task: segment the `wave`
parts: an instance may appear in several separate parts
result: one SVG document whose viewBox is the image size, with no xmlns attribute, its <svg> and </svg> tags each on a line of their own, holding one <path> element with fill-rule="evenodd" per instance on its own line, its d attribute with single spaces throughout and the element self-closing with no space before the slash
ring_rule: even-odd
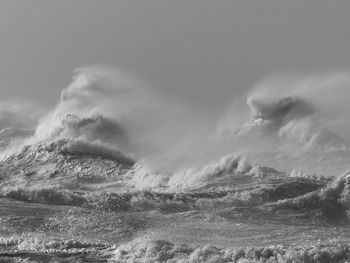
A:
<svg viewBox="0 0 350 263">
<path fill-rule="evenodd" d="M 333 182 L 326 178 L 293 173 L 291 176 L 268 167 L 253 165 L 243 158 L 235 156 L 226 156 L 216 163 L 197 169 L 174 173 L 152 173 L 129 157 L 114 149 L 109 148 L 104 145 L 74 140 L 61 139 L 55 141 L 27 146 L 23 147 L 20 152 L 9 156 L 1 162 L 2 184 L 0 191 L 1 196 L 23 201 L 55 205 L 66 205 L 102 209 L 110 211 L 142 211 L 156 210 L 166 213 L 172 213 L 182 211 L 228 208 L 238 206 L 246 206 L 255 207 L 275 202 L 274 207 L 279 209 L 292 208 L 288 203 L 303 202 L 298 200 L 311 199 L 317 196 L 319 203 L 312 208 L 324 208 L 329 201 L 324 193 L 332 192 L 328 196 L 338 196 L 333 204 L 339 204 L 339 208 L 343 210 L 347 194 L 347 176 L 343 176 Z M 312 207 L 305 201 L 307 204 L 300 205 L 297 209 Z"/>
<path fill-rule="evenodd" d="M 243 125 L 235 134 L 235 136 L 265 136 L 276 139 L 283 143 L 283 141 L 302 145 L 304 149 L 321 149 L 330 151 L 335 150 L 340 150 L 349 149 L 350 143 L 343 138 L 320 124 L 315 116 L 315 108 L 311 103 L 301 98 L 294 96 L 284 97 L 279 98 L 273 97 L 268 98 L 264 97 L 249 97 L 247 103 L 251 110 L 251 121 Z"/>
<path fill-rule="evenodd" d="M 82 249 L 95 248 L 97 247 L 104 248 L 107 246 L 103 244 L 82 243 L 84 242 L 74 240 L 70 240 L 65 242 L 62 240 L 50 240 L 48 243 L 47 240 L 41 240 L 40 237 L 26 237 L 14 235 L 8 237 L 0 236 L 0 247 L 10 247 L 11 250 L 24 251 L 35 251 L 37 252 L 42 251 L 46 251 L 46 252 L 50 251 L 52 252 L 56 250 L 62 252 L 65 250 Z"/>
<path fill-rule="evenodd" d="M 129 156 L 124 154 L 118 150 L 105 144 L 99 143 L 89 143 L 85 141 L 78 140 L 74 140 L 60 139 L 61 140 L 56 140 L 49 143 L 37 146 L 38 148 L 42 147 L 49 152 L 56 152 L 60 154 L 66 155 L 79 156 L 85 156 L 93 158 L 99 158 L 112 160 L 123 164 L 132 165 L 136 162 Z"/>
<path fill-rule="evenodd" d="M 294 90 L 278 86 L 265 91 L 263 87 L 259 87 L 248 96 L 247 101 L 249 112 L 244 114 L 244 105 L 237 109 L 223 120 L 218 128 L 218 135 L 229 150 L 233 149 L 241 155 L 267 166 L 271 166 L 277 169 L 288 173 L 294 170 L 301 170 L 305 172 L 321 174 L 331 176 L 344 172 L 349 168 L 346 160 L 350 152 L 350 143 L 347 133 L 340 132 L 346 129 L 346 120 L 334 121 L 339 118 L 345 118 L 344 111 L 334 114 L 332 102 L 324 106 L 315 95 L 303 90 Z M 321 89 L 321 94 L 330 91 Z M 234 119 L 242 120 L 235 123 Z M 241 115 L 248 115 L 244 119 Z"/>
<path fill-rule="evenodd" d="M 213 165 L 205 165 L 223 156 L 236 154 L 285 172 L 295 169 L 304 169 L 319 173 L 324 170 L 326 175 L 334 174 L 345 167 L 344 161 L 349 153 L 350 144 L 343 132 L 340 136 L 334 124 L 323 112 L 328 110 L 321 108 L 322 104 L 318 99 L 304 91 L 284 91 L 282 87 L 265 93 L 259 88 L 248 96 L 247 103 L 250 109 L 250 120 L 247 116 L 239 127 L 228 127 L 229 139 L 225 140 L 213 135 L 216 125 L 215 121 L 203 120 L 192 111 L 181 104 L 161 97 L 126 75 L 115 70 L 99 67 L 92 67 L 77 70 L 72 83 L 66 88 L 62 90 L 60 99 L 54 109 L 46 114 L 39 122 L 31 139 L 20 143 L 27 145 L 48 145 L 63 154 L 73 150 L 76 155 L 86 152 L 92 156 L 94 151 L 103 158 L 118 158 L 113 152 L 115 148 L 126 156 L 132 155 L 135 162 L 139 162 L 142 167 L 146 162 L 150 167 L 139 169 L 134 174 L 135 187 L 144 188 L 170 187 L 188 188 L 211 181 L 220 176 L 216 173 L 240 173 L 236 171 L 228 171 L 221 167 Z M 4 145 L 19 133 L 4 130 Z M 240 108 L 230 119 L 241 119 L 244 109 Z M 196 169 L 185 169 L 199 164 L 206 167 Z M 333 159 L 327 163 L 317 161 L 326 157 Z M 323 93 L 328 89 L 320 88 Z M 244 165 L 242 159 L 239 164 Z"/>
<path fill-rule="evenodd" d="M 52 153 L 51 157 L 62 155 L 65 156 L 70 156 L 96 158 L 111 160 L 129 165 L 133 165 L 135 162 L 131 156 L 126 155 L 122 153 L 117 149 L 106 144 L 100 143 L 91 143 L 84 141 L 80 140 L 64 139 L 59 139 L 44 143 L 40 143 L 29 145 L 23 145 L 16 153 L 5 156 L 5 160 L 14 162 L 23 160 L 24 162 L 26 158 L 31 158 L 32 155 L 41 154 L 48 154 Z M 16 166 L 16 163 L 12 164 Z"/>
<path fill-rule="evenodd" d="M 138 190 L 156 190 L 165 189 L 173 191 L 196 190 L 201 189 L 220 188 L 229 188 L 234 183 L 239 183 L 239 179 L 248 178 L 281 178 L 286 176 L 286 174 L 269 167 L 260 166 L 251 163 L 246 159 L 236 155 L 228 155 L 221 158 L 218 162 L 214 162 L 201 167 L 185 169 L 172 173 L 167 173 L 151 170 L 141 163 L 138 163 L 135 167 L 128 175 L 130 179 L 129 184 Z"/>
<path fill-rule="evenodd" d="M 88 143 L 84 141 L 61 139 L 51 142 L 22 146 L 18 152 L 7 155 L 0 161 L 1 181 L 0 193 L 5 196 L 9 195 L 13 198 L 34 202 L 56 204 L 69 204 L 77 202 L 81 204 L 79 196 L 68 192 L 65 190 L 88 191 L 96 191 L 99 189 L 107 189 L 111 188 L 120 189 L 126 184 L 125 179 L 125 174 L 133 168 L 135 161 L 129 156 L 123 154 L 118 150 L 112 147 L 97 143 Z"/>
<path fill-rule="evenodd" d="M 60 262 L 67 261 L 71 262 L 80 261 L 80 258 L 84 258 L 87 254 L 98 263 L 103 256 L 97 252 L 108 248 L 107 244 L 90 243 L 74 240 L 69 240 L 49 239 L 39 235 L 26 237 L 14 235 L 7 237 L 0 236 L 0 262 L 11 262 L 15 263 L 24 262 Z"/>
<path fill-rule="evenodd" d="M 59 139 L 51 142 L 35 144 L 23 147 L 18 153 L 9 156 L 1 162 L 2 177 L 1 196 L 23 201 L 55 205 L 66 205 L 113 211 L 143 211 L 156 210 L 166 213 L 175 213 L 183 211 L 213 209 L 222 209 L 241 206 L 270 208 L 274 210 L 289 209 L 320 209 L 324 211 L 347 210 L 350 202 L 348 182 L 349 174 L 342 175 L 332 181 L 326 178 L 294 173 L 289 175 L 270 168 L 252 164 L 243 158 L 232 155 L 224 157 L 218 162 L 197 169 L 174 173 L 152 173 L 134 161 L 131 157 L 124 155 L 119 151 L 103 144 L 93 143 L 77 140 Z"/>
<path fill-rule="evenodd" d="M 0 196 L 22 201 L 53 205 L 62 205 L 79 207 L 112 212 L 134 212 L 157 211 L 163 214 L 171 214 L 192 211 L 204 212 L 209 211 L 215 211 L 225 217 L 230 217 L 231 209 L 238 209 L 243 208 L 255 214 L 270 214 L 269 218 L 278 216 L 278 211 L 287 211 L 293 216 L 296 210 L 302 212 L 316 210 L 321 213 L 326 221 L 347 218 L 347 212 L 350 208 L 349 172 L 333 180 L 323 178 L 287 177 L 279 178 L 275 177 L 269 178 L 265 177 L 259 178 L 253 177 L 239 178 L 234 182 L 233 187 L 220 188 L 216 187 L 176 191 L 175 192 L 164 189 L 162 191 L 148 190 L 137 191 L 133 190 L 126 191 L 124 187 L 119 191 L 115 192 L 115 183 L 111 190 L 103 186 L 99 191 L 85 191 L 81 188 L 73 189 L 65 189 L 60 186 L 50 186 L 15 187 L 11 186 L 1 187 Z M 316 213 L 311 217 L 319 215 Z"/>
<path fill-rule="evenodd" d="M 101 115 L 97 114 L 90 116 L 80 116 L 72 114 L 67 114 L 56 119 L 57 122 L 55 127 L 52 127 L 50 131 L 46 133 L 45 137 L 40 139 L 46 141 L 61 139 L 59 138 L 70 139 L 78 139 L 82 141 L 91 142 L 96 142 L 108 143 L 116 145 L 124 146 L 127 142 L 127 138 L 123 130 L 116 122 Z M 36 137 L 42 131 L 38 130 L 36 132 Z"/>
<path fill-rule="evenodd" d="M 45 204 L 58 205 L 83 206 L 86 200 L 80 195 L 66 190 L 60 189 L 49 188 L 33 189 L 25 189 L 17 187 L 9 188 L 2 190 L 1 195 L 5 197 L 21 201 Z"/>
<path fill-rule="evenodd" d="M 123 212 L 156 211 L 163 213 L 175 213 L 196 210 L 200 211 L 216 209 L 222 209 L 236 207 L 255 207 L 259 208 L 260 205 L 271 205 L 271 202 L 285 202 L 291 198 L 299 198 L 305 194 L 313 193 L 325 187 L 325 182 L 313 181 L 301 178 L 290 178 L 285 180 L 258 182 L 252 186 L 242 185 L 234 189 L 227 190 L 221 189 L 212 190 L 204 189 L 202 191 L 180 192 L 169 192 L 141 191 L 118 193 L 108 191 L 86 192 L 76 191 L 51 187 L 52 188 L 40 188 L 36 187 L 30 188 L 10 187 L 6 188 L 1 191 L 1 196 L 22 201 L 56 205 L 67 205 L 108 211 Z M 298 209 L 316 208 L 317 207 L 305 206 Z M 286 207 L 279 206 L 280 209 L 285 209 Z"/>
<path fill-rule="evenodd" d="M 253 165 L 244 158 L 234 155 L 229 155 L 222 158 L 219 162 L 210 164 L 198 169 L 190 169 L 183 171 L 176 172 L 169 180 L 168 184 L 173 188 L 195 188 L 221 186 L 233 179 L 248 177 L 274 177 L 276 178 L 285 176 L 285 174 L 272 168 L 259 166 L 260 165 Z"/>
<path fill-rule="evenodd" d="M 349 261 L 350 248 L 349 244 L 323 245 L 300 247 L 291 247 L 280 245 L 261 247 L 219 247 L 212 245 L 193 246 L 185 244 L 179 245 L 163 240 L 153 240 L 145 238 L 138 238 L 118 246 L 110 246 L 103 244 L 92 244 L 71 240 L 67 241 L 55 240 L 42 240 L 35 238 L 7 237 L 9 238 L 0 238 L 0 247 L 10 247 L 11 251 L 0 254 L 0 259 L 4 262 L 38 262 L 35 260 L 59 261 L 68 260 L 75 261 L 86 260 L 96 262 L 116 262 L 120 263 L 133 262 L 137 263 L 156 262 L 166 263 L 175 262 L 196 262 L 200 263 L 221 262 L 249 262 L 253 263 L 266 262 L 276 263 L 283 262 L 307 262 L 311 263 L 326 262 L 342 263 Z"/>
<path fill-rule="evenodd" d="M 268 166 L 248 162 L 241 154 L 226 154 L 241 150 L 228 143 L 216 142 L 212 148 L 210 138 L 199 134 L 203 147 L 198 149 L 224 157 L 217 162 L 209 162 L 198 168 L 185 169 L 180 165 L 172 172 L 159 171 L 146 165 L 153 156 L 130 156 L 130 152 L 140 152 L 135 146 L 147 148 L 149 146 L 160 149 L 155 155 L 161 152 L 165 159 L 175 157 L 170 153 L 174 144 L 187 144 L 187 139 L 178 143 L 178 138 L 172 142 L 165 144 L 169 149 L 164 150 L 163 141 L 169 141 L 167 136 L 153 136 L 167 133 L 169 127 L 176 131 L 173 126 L 157 126 L 162 118 L 158 119 L 154 109 L 164 105 L 147 105 L 154 100 L 148 100 L 148 91 L 140 91 L 134 84 L 123 78 L 103 69 L 84 69 L 79 71 L 72 84 L 62 91 L 60 100 L 53 111 L 47 114 L 40 122 L 33 137 L 27 141 L 15 154 L 10 154 L 1 160 L 1 191 L 4 196 L 27 201 L 80 206 L 96 203 L 102 206 L 108 202 L 127 209 L 138 207 L 131 200 L 140 200 L 151 207 L 158 207 L 158 203 L 170 204 L 178 209 L 197 209 L 200 203 L 203 208 L 207 204 L 219 204 L 226 207 L 232 205 L 247 205 L 256 206 L 270 202 L 288 203 L 285 199 L 298 198 L 289 203 L 298 203 L 307 198 L 302 195 L 307 194 L 317 199 L 316 203 L 326 202 L 321 194 L 311 193 L 325 186 L 326 179 L 310 177 L 301 178 L 293 172 L 291 177 L 285 170 L 281 172 Z M 234 134 L 234 141 L 242 140 L 252 144 L 251 151 L 253 156 L 257 147 L 255 141 L 270 143 L 276 154 L 264 154 L 271 149 L 263 149 L 262 155 L 274 163 L 286 142 L 292 142 L 305 147 L 321 147 L 322 151 L 331 154 L 329 150 L 338 150 L 343 149 L 347 158 L 347 141 L 320 123 L 318 116 L 319 108 L 316 102 L 303 94 L 268 94 L 264 96 L 254 94 L 248 98 L 247 102 L 251 110 L 251 120 Z M 188 197 L 190 193 L 202 193 L 207 191 L 217 193 L 214 198 Z M 0 135 L 11 137 L 23 135 L 18 130 L 3 130 Z M 192 150 L 187 150 L 183 158 L 188 158 L 190 163 L 187 167 L 193 167 L 192 160 L 197 157 Z M 166 197 L 166 193 L 174 197 L 176 193 L 183 193 L 187 197 L 182 200 Z M 164 114 L 164 119 L 172 121 L 173 115 Z M 124 200 L 122 196 L 124 192 L 133 192 Z M 139 193 L 148 193 L 144 196 L 153 196 L 150 200 Z M 147 136 L 150 143 L 142 144 Z M 339 196 L 337 191 L 330 190 L 335 196 Z M 310 165 L 309 159 L 304 158 L 306 163 Z M 189 146 L 196 148 L 196 142 Z M 293 192 L 299 196 L 288 195 Z M 288 163 L 292 158 L 288 154 Z M 152 136 L 146 135 L 151 130 Z M 252 136 L 257 140 L 249 140 Z M 143 148 L 143 153 L 149 152 Z M 221 150 L 224 146 L 229 149 Z M 343 195 L 346 188 L 344 183 Z M 188 149 L 187 145 L 181 147 Z M 97 192 L 97 197 L 92 196 Z"/>
<path fill-rule="evenodd" d="M 23 146 L 18 152 L 8 155 L 1 161 L 4 180 L 3 185 L 34 186 L 41 180 L 40 186 L 53 185 L 57 188 L 86 189 L 91 185 L 90 191 L 99 190 L 99 186 L 107 188 L 119 183 L 120 187 L 114 189 L 119 191 L 124 187 L 123 191 L 153 190 L 158 191 L 177 191 L 224 187 L 229 188 L 240 178 L 249 177 L 255 178 L 270 177 L 278 178 L 286 175 L 271 168 L 251 164 L 243 158 L 234 156 L 226 156 L 216 163 L 210 164 L 198 169 L 190 169 L 174 173 L 154 172 L 142 163 L 138 163 L 131 157 L 108 145 L 100 143 L 89 143 L 85 141 L 77 140 L 60 139 L 49 142 Z"/>
<path fill-rule="evenodd" d="M 350 173 L 345 173 L 337 178 L 325 187 L 297 197 L 278 201 L 272 205 L 274 209 L 320 209 L 331 215 L 333 213 L 339 211 L 348 210 L 350 207 L 350 188 L 349 184 L 350 180 Z"/>
<path fill-rule="evenodd" d="M 336 245 L 308 247 L 299 248 L 287 247 L 281 245 L 266 247 L 243 247 L 221 248 L 214 246 L 204 246 L 194 247 L 187 245 L 176 245 L 170 242 L 162 240 L 158 240 L 154 241 L 140 238 L 118 247 L 115 252 L 112 262 L 136 262 L 140 263 L 151 262 L 213 262 L 266 262 L 308 262 L 312 263 L 321 262 L 344 262 L 349 260 L 350 247 L 348 244 L 340 245 Z"/>
<path fill-rule="evenodd" d="M 160 99 L 155 100 L 153 94 L 143 86 L 131 79 L 126 75 L 116 70 L 99 67 L 92 67 L 77 70 L 72 83 L 66 88 L 62 90 L 60 99 L 54 109 L 43 117 L 36 128 L 33 138 L 27 142 L 28 144 L 39 143 L 43 143 L 63 139 L 84 141 L 90 143 L 96 143 L 107 144 L 119 149 L 125 153 L 137 155 L 141 152 L 148 152 L 160 144 L 161 137 L 158 133 L 165 134 L 161 130 L 164 123 L 169 122 L 170 115 L 162 117 L 158 113 L 168 111 L 170 104 L 161 109 Z"/>
</svg>

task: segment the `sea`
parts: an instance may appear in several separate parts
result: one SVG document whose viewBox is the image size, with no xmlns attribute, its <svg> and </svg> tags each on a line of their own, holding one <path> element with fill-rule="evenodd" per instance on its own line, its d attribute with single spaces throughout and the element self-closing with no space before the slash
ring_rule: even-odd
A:
<svg viewBox="0 0 350 263">
<path fill-rule="evenodd" d="M 317 102 L 302 94 L 287 96 L 274 93 L 262 98 L 256 95 L 247 99 L 249 117 L 241 127 L 218 129 L 206 137 L 195 127 L 180 121 L 174 125 L 164 125 L 164 120 L 154 113 L 154 104 L 146 107 L 154 98 L 125 88 L 110 71 L 92 68 L 78 71 L 73 83 L 63 91 L 56 107 L 43 116 L 34 128 L 7 127 L 0 131 L 1 148 L 0 165 L 0 262 L 115 262 L 119 263 L 188 262 L 198 263 L 251 262 L 339 263 L 350 262 L 350 185 L 349 158 L 350 149 L 346 136 L 341 136 L 328 125 L 322 125 Z M 179 129 L 181 136 L 174 136 Z M 191 131 L 193 136 L 184 136 Z"/>
</svg>

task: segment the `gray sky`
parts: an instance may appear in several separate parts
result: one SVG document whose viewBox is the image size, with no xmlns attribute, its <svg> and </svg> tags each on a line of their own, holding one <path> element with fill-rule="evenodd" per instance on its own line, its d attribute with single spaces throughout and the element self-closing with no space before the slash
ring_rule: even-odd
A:
<svg viewBox="0 0 350 263">
<path fill-rule="evenodd" d="M 194 105 L 200 109 L 206 108 L 205 114 L 216 114 L 239 92 L 247 90 L 264 77 L 281 72 L 303 72 L 334 71 L 348 69 L 350 65 L 350 1 L 324 0 L 272 0 L 207 0 L 110 0 L 68 0 L 32 0 L 28 1 L 0 0 L 0 88 L 2 100 L 17 97 L 25 98 L 47 104 L 52 104 L 57 100 L 60 90 L 70 83 L 73 69 L 83 66 L 98 64 L 107 65 L 123 69 L 139 76 L 156 89 Z"/>
</svg>

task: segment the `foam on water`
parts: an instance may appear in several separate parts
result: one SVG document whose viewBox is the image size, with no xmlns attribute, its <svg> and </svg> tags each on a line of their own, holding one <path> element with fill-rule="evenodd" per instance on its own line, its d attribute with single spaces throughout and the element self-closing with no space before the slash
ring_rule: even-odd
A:
<svg viewBox="0 0 350 263">
<path fill-rule="evenodd" d="M 290 248 L 282 246 L 276 246 L 257 248 L 241 248 L 237 247 L 229 248 L 220 248 L 213 246 L 193 247 L 186 245 L 179 246 L 163 240 L 151 241 L 143 239 L 138 239 L 117 248 L 114 258 L 115 262 L 144 262 L 224 262 L 272 262 L 311 262 L 344 262 L 349 259 L 349 244 L 341 245 L 300 248 Z"/>
<path fill-rule="evenodd" d="M 345 227 L 349 225 L 350 195 L 349 169 L 350 138 L 347 132 L 350 126 L 347 117 L 349 110 L 347 85 L 350 81 L 345 73 L 303 79 L 299 81 L 266 81 L 248 93 L 246 108 L 240 108 L 219 122 L 200 119 L 191 108 L 157 94 L 142 83 L 118 71 L 97 66 L 78 70 L 72 84 L 63 90 L 56 106 L 46 114 L 38 113 L 27 119 L 13 116 L 23 113 L 23 109 L 0 107 L 0 146 L 2 150 L 0 162 L 0 197 L 8 203 L 1 208 L 7 216 L 0 216 L 4 226 L 0 230 L 7 235 L 13 229 L 15 235 L 0 237 L 0 246 L 8 255 L 0 254 L 0 260 L 4 258 L 60 260 L 64 257 L 74 260 L 92 253 L 95 261 L 101 258 L 116 262 L 344 262 L 349 259 L 349 245 L 345 242 L 350 236 Z M 37 214 L 23 215 L 15 211 L 20 205 L 42 207 Z M 243 242 L 254 247 L 219 246 L 221 238 L 225 244 Z M 303 240 L 304 233 L 309 239 L 307 245 L 295 246 Z M 328 239 L 322 243 L 316 243 L 316 237 Z M 34 231 L 34 236 L 19 236 L 29 232 Z M 58 239 L 49 241 L 51 235 L 57 235 Z M 99 240 L 106 241 L 107 245 L 99 245 Z M 269 234 L 277 236 L 278 244 L 274 240 Z M 185 241 L 186 245 L 179 245 L 179 241 Z M 335 236 L 335 243 L 329 242 Z"/>
</svg>

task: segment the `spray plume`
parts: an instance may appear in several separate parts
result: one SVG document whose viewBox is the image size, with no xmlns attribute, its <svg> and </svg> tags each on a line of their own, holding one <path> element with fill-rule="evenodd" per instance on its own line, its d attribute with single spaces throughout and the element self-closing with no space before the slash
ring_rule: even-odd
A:
<svg viewBox="0 0 350 263">
<path fill-rule="evenodd" d="M 266 165 L 277 166 L 283 170 L 303 168 L 307 165 L 317 166 L 320 160 L 329 159 L 327 164 L 343 162 L 343 156 L 348 156 L 350 125 L 347 115 L 350 110 L 350 94 L 347 87 L 350 82 L 350 76 L 345 73 L 293 78 L 282 76 L 267 79 L 246 94 L 236 94 L 234 102 L 225 116 L 218 124 L 196 115 L 194 109 L 170 98 L 162 96 L 134 77 L 113 69 L 95 66 L 76 70 L 73 82 L 62 91 L 60 99 L 55 108 L 44 116 L 35 130 L 35 134 L 27 143 L 51 142 L 56 140 L 67 139 L 114 147 L 122 152 L 132 156 L 140 163 L 151 170 L 169 171 L 189 175 L 187 168 L 199 167 L 215 162 L 223 157 L 232 155 L 243 156 Z M 337 157 L 328 159 L 330 152 Z M 318 165 L 320 171 L 324 165 Z"/>
</svg>

